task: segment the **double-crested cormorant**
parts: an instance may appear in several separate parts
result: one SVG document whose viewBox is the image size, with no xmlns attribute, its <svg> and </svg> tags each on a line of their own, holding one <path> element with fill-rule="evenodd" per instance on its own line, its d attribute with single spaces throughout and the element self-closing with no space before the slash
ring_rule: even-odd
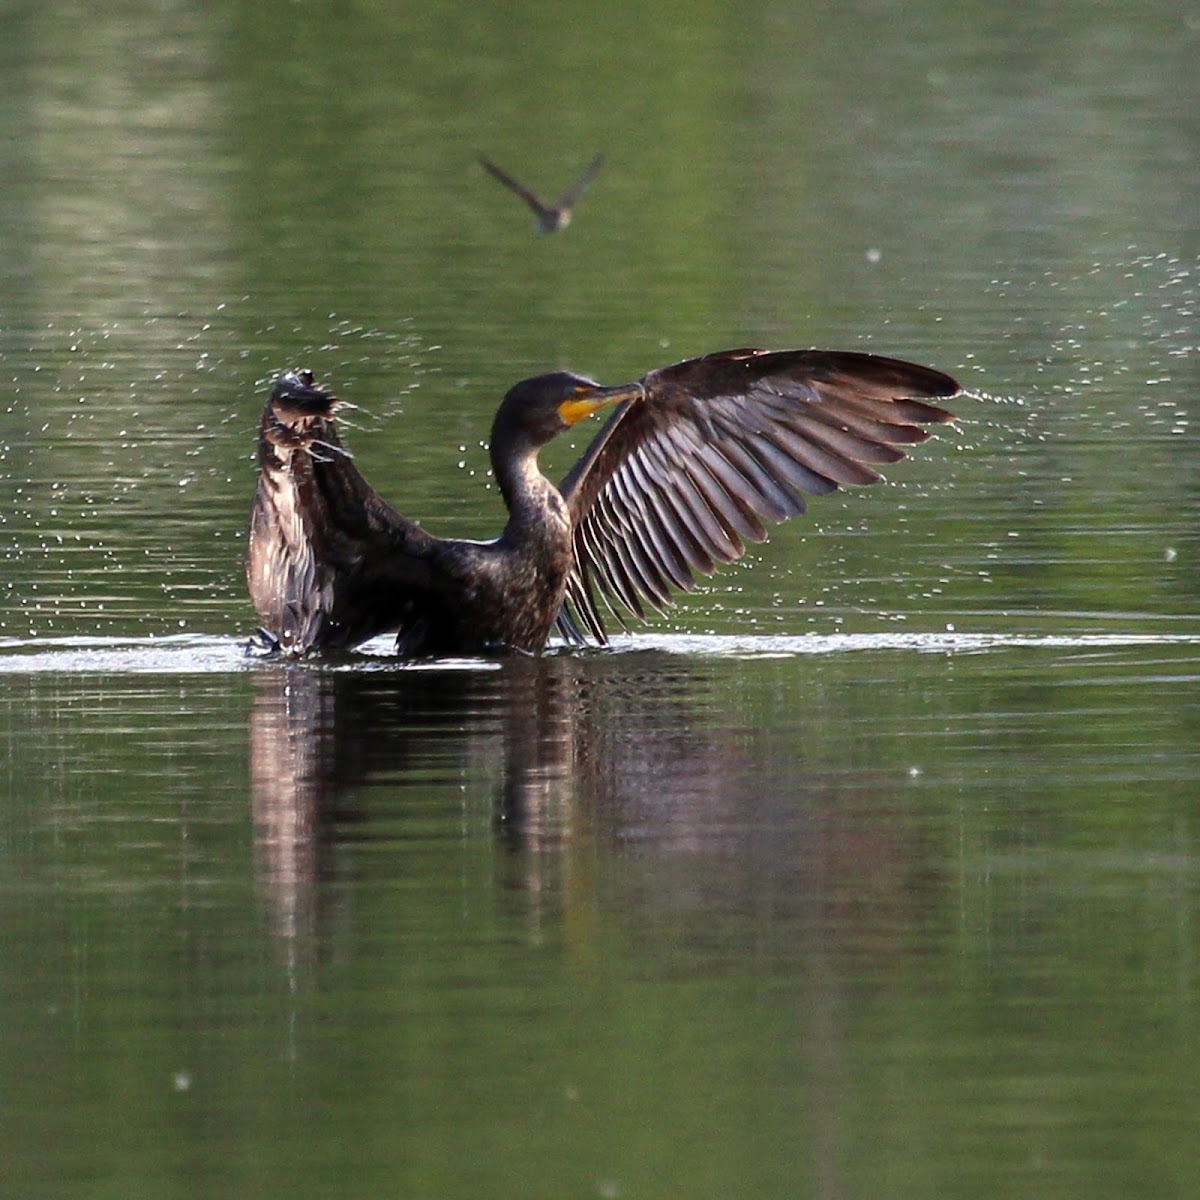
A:
<svg viewBox="0 0 1200 1200">
<path fill-rule="evenodd" d="M 269 643 L 288 653 L 352 647 L 378 634 L 397 631 L 397 652 L 403 656 L 474 654 L 503 649 L 540 652 L 556 625 L 568 639 L 606 641 L 603 607 L 619 620 L 670 604 L 672 589 L 691 590 L 696 578 L 742 556 L 746 542 L 765 540 L 765 524 L 804 512 L 804 493 L 823 494 L 843 484 L 870 484 L 880 477 L 870 464 L 895 462 L 929 434 L 923 426 L 953 420 L 951 413 L 923 401 L 958 395 L 959 385 L 947 375 L 910 363 L 859 352 L 736 350 L 720 352 L 652 371 L 636 383 L 607 388 L 565 371 L 525 380 L 507 392 L 492 426 L 490 450 L 493 472 L 510 515 L 502 535 L 489 542 L 436 537 L 386 504 L 363 478 L 339 438 L 333 414 L 339 401 L 305 371 L 285 374 L 275 384 L 262 416 L 259 450 L 260 473 L 250 528 L 247 569 L 249 589 Z M 538 449 L 579 420 L 609 405 L 619 406 L 557 489 L 538 469 Z"/>
<path fill-rule="evenodd" d="M 509 174 L 480 154 L 479 161 L 486 171 L 495 179 L 523 200 L 533 212 L 537 220 L 537 229 L 543 233 L 555 233 L 567 227 L 572 219 L 573 209 L 604 164 L 606 157 L 602 153 L 597 155 L 587 169 L 565 194 L 554 204 L 547 204 L 537 195 Z"/>
</svg>

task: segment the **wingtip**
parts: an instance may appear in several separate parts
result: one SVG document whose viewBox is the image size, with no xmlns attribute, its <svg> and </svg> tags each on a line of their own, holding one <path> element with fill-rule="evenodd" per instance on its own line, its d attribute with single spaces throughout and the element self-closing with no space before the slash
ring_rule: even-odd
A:
<svg viewBox="0 0 1200 1200">
<path fill-rule="evenodd" d="M 913 420 L 922 424 L 950 424 L 958 419 L 956 414 L 939 406 L 920 401 L 908 399 L 904 402 L 906 413 Z M 945 398 L 953 398 L 963 394 L 960 390 L 945 394 Z M 941 393 L 938 398 L 943 398 Z"/>
</svg>

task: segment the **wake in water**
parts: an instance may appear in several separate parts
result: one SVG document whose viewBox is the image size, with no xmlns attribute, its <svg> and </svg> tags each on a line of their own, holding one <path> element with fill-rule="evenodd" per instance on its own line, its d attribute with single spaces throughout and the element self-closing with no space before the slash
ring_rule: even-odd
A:
<svg viewBox="0 0 1200 1200">
<path fill-rule="evenodd" d="M 1139 647 L 1200 645 L 1200 633 L 1122 633 L 1054 634 L 964 633 L 949 631 L 934 633 L 903 633 L 768 635 L 629 634 L 614 637 L 609 648 L 595 650 L 556 648 L 549 651 L 586 656 L 639 653 L 673 654 L 700 658 L 749 659 L 798 657 L 869 652 L 911 654 L 976 655 L 1007 650 L 1110 650 Z M 155 674 L 221 674 L 280 668 L 279 659 L 267 659 L 248 650 L 244 639 L 195 635 L 138 638 L 90 637 L 0 639 L 0 674 L 89 673 L 120 675 Z M 391 637 L 380 637 L 350 654 L 283 665 L 288 669 L 365 671 L 429 669 L 457 669 L 496 670 L 502 658 L 402 660 L 393 656 Z"/>
</svg>

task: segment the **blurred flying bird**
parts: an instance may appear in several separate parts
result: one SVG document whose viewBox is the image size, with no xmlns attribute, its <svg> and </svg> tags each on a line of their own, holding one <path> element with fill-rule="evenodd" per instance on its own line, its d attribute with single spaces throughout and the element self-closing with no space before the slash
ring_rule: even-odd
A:
<svg viewBox="0 0 1200 1200">
<path fill-rule="evenodd" d="M 567 227 L 571 223 L 573 209 L 579 202 L 584 192 L 599 172 L 606 160 L 603 153 L 597 155 L 587 169 L 572 186 L 555 204 L 549 205 L 513 177 L 480 154 L 479 162 L 491 176 L 522 199 L 536 216 L 538 231 L 549 234 L 557 232 Z"/>
</svg>

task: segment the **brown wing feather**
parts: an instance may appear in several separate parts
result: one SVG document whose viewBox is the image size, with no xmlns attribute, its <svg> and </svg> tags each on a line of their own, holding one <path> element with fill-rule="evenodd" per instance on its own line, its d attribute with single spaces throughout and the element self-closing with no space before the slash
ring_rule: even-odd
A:
<svg viewBox="0 0 1200 1200">
<path fill-rule="evenodd" d="M 765 539 L 764 521 L 779 521 L 805 511 L 805 494 L 822 494 L 847 484 L 869 484 L 881 478 L 872 465 L 902 460 L 906 448 L 930 436 L 924 425 L 951 422 L 952 413 L 924 401 L 956 396 L 961 388 L 951 377 L 913 363 L 863 353 L 808 350 L 773 352 L 739 348 L 681 362 L 644 376 L 645 399 L 629 402 L 615 412 L 561 486 L 575 529 L 576 563 L 559 629 L 569 637 L 581 638 L 583 628 L 601 643 L 606 640 L 601 604 L 624 624 L 623 611 L 642 617 L 645 603 L 657 609 L 671 602 L 671 590 L 689 590 L 700 576 L 741 557 L 747 543 Z"/>
</svg>

